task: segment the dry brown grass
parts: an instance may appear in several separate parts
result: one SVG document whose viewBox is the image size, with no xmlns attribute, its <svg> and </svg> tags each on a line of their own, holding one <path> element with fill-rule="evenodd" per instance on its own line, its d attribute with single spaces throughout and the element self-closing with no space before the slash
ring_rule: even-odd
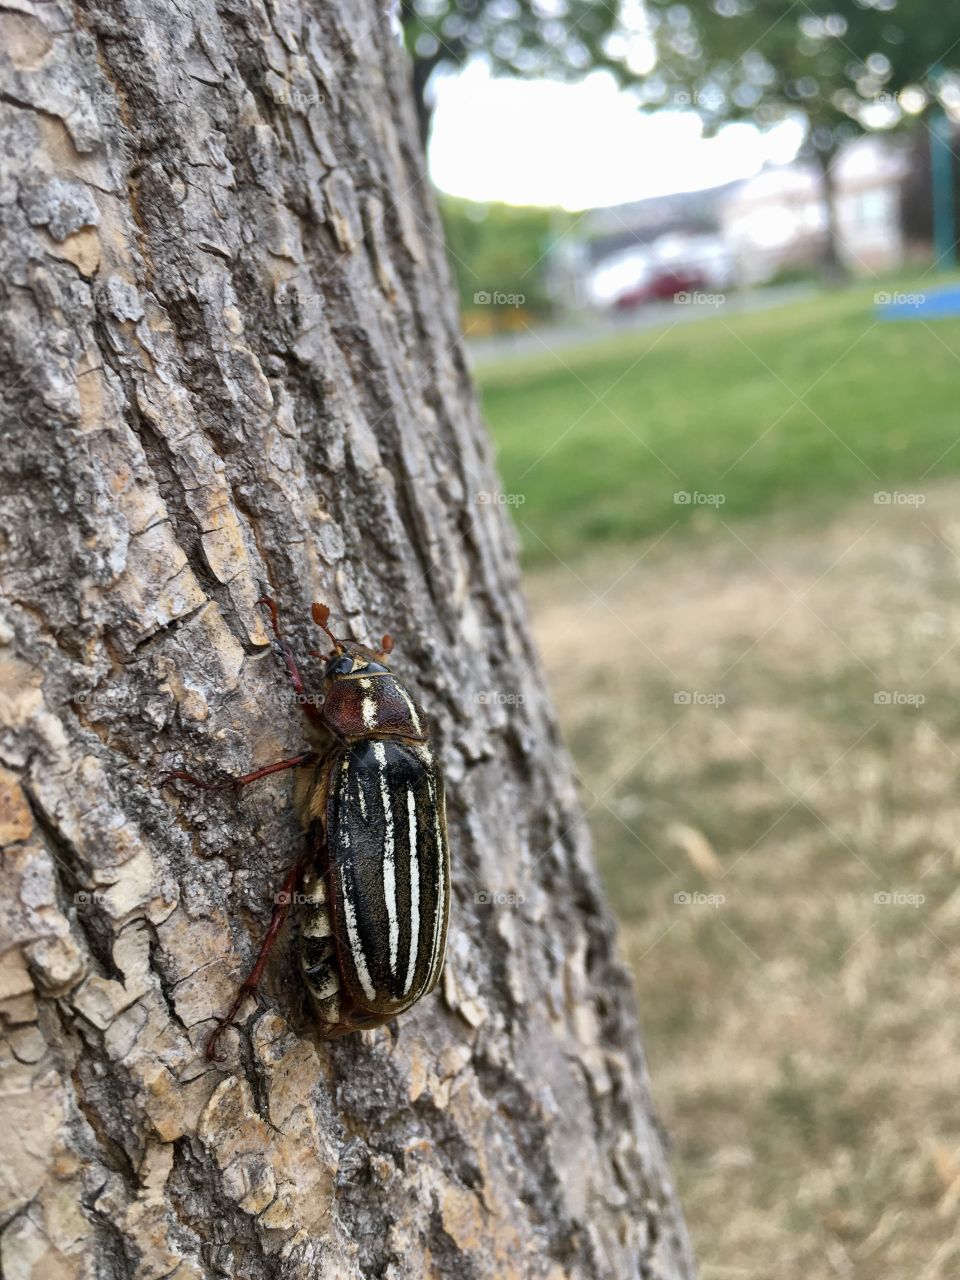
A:
<svg viewBox="0 0 960 1280">
<path fill-rule="evenodd" d="M 798 536 L 767 524 L 714 526 L 699 542 L 665 540 L 636 554 L 539 573 L 529 584 L 539 638 L 570 746 L 578 763 L 602 869 L 621 919 L 623 947 L 635 973 L 653 1080 L 705 1280 L 827 1280 L 946 1280 L 960 1275 L 960 887 L 960 584 L 960 488 L 928 489 L 926 505 L 856 507 L 825 528 Z M 875 702 L 882 691 L 925 697 L 920 705 Z M 723 704 L 674 701 L 680 691 L 725 697 Z M 877 902 L 881 893 L 923 896 L 919 904 Z M 682 894 L 722 895 L 722 903 L 676 901 Z"/>
</svg>

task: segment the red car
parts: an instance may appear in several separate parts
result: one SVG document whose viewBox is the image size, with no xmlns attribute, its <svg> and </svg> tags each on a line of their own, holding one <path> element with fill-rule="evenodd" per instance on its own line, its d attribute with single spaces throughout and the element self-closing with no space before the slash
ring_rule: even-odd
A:
<svg viewBox="0 0 960 1280">
<path fill-rule="evenodd" d="M 691 293 L 703 290 L 708 282 L 701 272 L 695 269 L 662 269 L 642 284 L 625 291 L 616 298 L 614 305 L 617 310 L 630 310 L 648 303 L 658 301 L 670 301 L 679 293 Z"/>
</svg>

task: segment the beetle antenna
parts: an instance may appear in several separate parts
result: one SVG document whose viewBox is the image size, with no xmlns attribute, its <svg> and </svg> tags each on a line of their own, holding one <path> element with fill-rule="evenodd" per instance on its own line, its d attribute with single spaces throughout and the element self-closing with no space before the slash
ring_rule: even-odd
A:
<svg viewBox="0 0 960 1280">
<path fill-rule="evenodd" d="M 394 649 L 394 641 L 392 636 L 386 634 L 382 637 L 381 644 L 381 650 L 378 657 L 384 662 Z"/>
<path fill-rule="evenodd" d="M 335 636 L 328 625 L 331 610 L 325 604 L 315 603 L 310 607 L 313 620 L 327 635 L 333 643 L 334 649 L 337 653 L 343 652 L 344 646 Z"/>
</svg>

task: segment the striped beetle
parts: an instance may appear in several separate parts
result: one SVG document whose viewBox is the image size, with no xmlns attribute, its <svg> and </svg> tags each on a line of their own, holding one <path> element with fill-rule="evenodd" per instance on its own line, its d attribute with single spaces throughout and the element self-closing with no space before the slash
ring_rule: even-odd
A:
<svg viewBox="0 0 960 1280">
<path fill-rule="evenodd" d="M 287 671 L 313 729 L 321 739 L 316 748 L 225 782 L 205 783 L 184 770 L 167 773 L 163 781 L 178 779 L 205 790 L 235 789 L 282 770 L 304 767 L 297 805 L 308 832 L 308 850 L 287 875 L 258 956 L 226 1016 L 217 1024 L 207 1044 L 207 1057 L 217 1057 L 217 1043 L 248 995 L 256 992 L 266 961 L 293 901 L 304 904 L 300 925 L 300 965 L 324 1039 L 379 1026 L 404 1011 L 435 987 L 443 967 L 449 908 L 449 861 L 442 776 L 432 751 L 427 717 L 386 664 L 394 642 L 384 635 L 381 652 L 336 637 L 328 626 L 329 608 L 314 603 L 311 615 L 334 645 L 325 659 L 323 705 L 319 708 L 308 700 L 292 651 L 281 635 L 277 607 L 269 597 L 263 597 Z"/>
</svg>

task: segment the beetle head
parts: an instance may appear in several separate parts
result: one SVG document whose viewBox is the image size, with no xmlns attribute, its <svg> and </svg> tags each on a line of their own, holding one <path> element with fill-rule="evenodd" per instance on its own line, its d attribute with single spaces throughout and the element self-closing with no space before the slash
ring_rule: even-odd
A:
<svg viewBox="0 0 960 1280">
<path fill-rule="evenodd" d="M 323 655 L 314 652 L 311 656 L 326 657 L 325 680 L 331 680 L 355 674 L 387 672 L 386 660 L 393 648 L 393 640 L 388 634 L 383 637 L 380 651 L 376 652 L 357 642 L 346 642 L 336 637 L 328 625 L 330 612 L 326 605 L 314 603 L 312 607 L 312 619 L 326 634 L 334 645 L 331 654 Z"/>
<path fill-rule="evenodd" d="M 358 645 L 341 646 L 340 651 L 329 656 L 324 674 L 327 680 L 335 679 L 340 677 L 368 673 L 381 673 L 390 670 L 385 664 L 378 660 L 378 656 Z"/>
</svg>

